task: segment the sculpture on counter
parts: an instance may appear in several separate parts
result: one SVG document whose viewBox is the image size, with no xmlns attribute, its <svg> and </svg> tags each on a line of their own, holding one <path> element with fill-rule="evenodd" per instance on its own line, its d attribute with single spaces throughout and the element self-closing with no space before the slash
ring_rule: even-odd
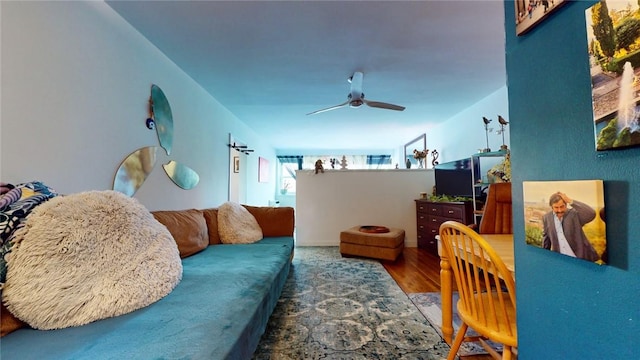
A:
<svg viewBox="0 0 640 360">
<path fill-rule="evenodd" d="M 483 149 L 482 152 L 489 152 L 492 150 L 489 148 L 488 133 L 493 130 L 488 127 L 488 125 L 492 120 L 485 117 L 483 117 L 483 121 L 485 129 L 486 137 L 486 141 L 487 145 L 486 148 Z"/>
<path fill-rule="evenodd" d="M 324 173 L 324 169 L 323 166 L 322 161 L 323 160 L 319 159 L 315 162 L 315 174 L 318 174 L 318 172 Z"/>
<path fill-rule="evenodd" d="M 500 130 L 497 132 L 502 135 L 502 144 L 500 148 L 502 150 L 506 150 L 509 148 L 508 147 L 505 143 L 504 135 L 505 129 L 505 127 L 508 123 L 502 116 L 498 115 L 498 120 L 500 124 Z"/>
<path fill-rule="evenodd" d="M 439 154 L 437 150 L 435 149 L 431 152 L 432 160 L 432 164 L 435 168 L 435 165 L 437 165 L 440 163 L 437 160 L 437 159 L 439 156 Z"/>
</svg>

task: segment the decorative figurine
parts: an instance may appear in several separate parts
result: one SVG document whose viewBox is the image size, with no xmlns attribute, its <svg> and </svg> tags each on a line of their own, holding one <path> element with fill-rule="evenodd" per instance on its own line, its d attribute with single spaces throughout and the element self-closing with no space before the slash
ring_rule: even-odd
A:
<svg viewBox="0 0 640 360">
<path fill-rule="evenodd" d="M 319 159 L 315 162 L 315 174 L 318 174 L 318 172 L 324 173 L 324 169 L 323 166 L 322 161 L 323 160 Z"/>
<path fill-rule="evenodd" d="M 439 156 L 439 154 L 437 150 L 435 149 L 431 152 L 432 160 L 432 164 L 435 168 L 435 165 L 437 165 L 440 163 L 437 160 L 437 159 Z"/>
<path fill-rule="evenodd" d="M 489 152 L 492 150 L 489 148 L 488 135 L 489 131 L 493 130 L 491 129 L 490 128 L 489 130 L 488 125 L 492 120 L 485 117 L 483 117 L 484 127 L 485 127 L 486 139 L 487 145 L 485 149 L 483 149 L 483 152 Z"/>
<path fill-rule="evenodd" d="M 506 150 L 509 148 L 508 147 L 505 143 L 504 137 L 505 127 L 508 123 L 502 116 L 498 115 L 498 120 L 500 124 L 500 128 L 499 133 L 502 134 L 502 140 L 503 144 L 500 147 L 501 150 Z"/>
</svg>

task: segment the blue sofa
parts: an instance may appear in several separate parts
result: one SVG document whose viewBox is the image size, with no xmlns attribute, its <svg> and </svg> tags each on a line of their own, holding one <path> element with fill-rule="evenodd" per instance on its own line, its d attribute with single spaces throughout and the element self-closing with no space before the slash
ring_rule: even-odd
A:
<svg viewBox="0 0 640 360">
<path fill-rule="evenodd" d="M 292 208 L 269 208 L 247 207 L 262 227 L 265 238 L 253 244 L 219 244 L 215 238 L 202 250 L 183 258 L 183 279 L 171 293 L 155 303 L 131 313 L 94 322 L 83 326 L 45 331 L 23 328 L 0 338 L 0 356 L 3 360 L 20 359 L 245 359 L 251 358 L 265 329 L 269 318 L 279 298 L 288 275 L 294 248 L 293 230 L 294 216 Z M 209 210 L 207 222 L 209 238 L 215 237 L 217 225 Z"/>
</svg>

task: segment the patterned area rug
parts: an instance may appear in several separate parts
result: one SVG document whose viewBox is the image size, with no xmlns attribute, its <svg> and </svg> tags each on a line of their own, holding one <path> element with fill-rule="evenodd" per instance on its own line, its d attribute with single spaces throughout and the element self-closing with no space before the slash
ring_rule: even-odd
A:
<svg viewBox="0 0 640 360">
<path fill-rule="evenodd" d="M 431 293 L 412 293 L 407 295 L 425 317 L 433 326 L 437 330 L 440 335 L 442 335 L 441 329 L 442 323 L 441 296 L 439 292 Z M 478 343 L 467 342 L 462 344 L 457 354 L 464 356 L 468 355 L 487 354 L 486 350 Z M 459 329 L 462 322 L 454 309 L 453 317 L 454 337 Z M 502 352 L 502 345 L 488 341 L 491 346 L 499 352 Z M 458 300 L 458 295 L 454 291 L 452 298 L 452 302 L 455 306 Z M 472 335 L 476 334 L 470 327 L 466 335 Z"/>
<path fill-rule="evenodd" d="M 446 359 L 449 347 L 378 261 L 355 258 L 342 258 L 337 247 L 297 247 L 295 253 L 292 269 L 280 299 L 269 321 L 267 329 L 254 355 L 253 360 L 362 359 Z"/>
</svg>

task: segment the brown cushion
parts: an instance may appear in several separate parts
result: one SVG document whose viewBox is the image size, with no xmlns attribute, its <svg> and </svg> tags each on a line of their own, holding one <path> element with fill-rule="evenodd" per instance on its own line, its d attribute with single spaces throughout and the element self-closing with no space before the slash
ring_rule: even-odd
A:
<svg viewBox="0 0 640 360">
<path fill-rule="evenodd" d="M 258 207 L 243 205 L 255 218 L 262 230 L 263 236 L 268 237 L 289 236 L 293 236 L 295 223 L 294 210 L 292 207 Z"/>
<path fill-rule="evenodd" d="M 17 318 L 6 308 L 4 304 L 1 304 L 0 319 L 0 325 L 1 329 L 0 338 L 14 331 L 24 327 L 28 327 L 28 325 Z"/>
<path fill-rule="evenodd" d="M 194 254 L 206 248 L 209 243 L 209 239 L 206 220 L 201 210 L 190 209 L 188 210 L 166 211 L 153 211 L 152 214 L 159 222 L 166 226 L 176 242 L 180 253 L 180 257 L 184 258 Z"/>
<path fill-rule="evenodd" d="M 218 223 L 217 218 L 218 210 L 215 208 L 203 209 L 202 211 L 207 224 L 209 240 L 209 244 L 211 245 L 222 244 L 218 231 Z"/>
</svg>

